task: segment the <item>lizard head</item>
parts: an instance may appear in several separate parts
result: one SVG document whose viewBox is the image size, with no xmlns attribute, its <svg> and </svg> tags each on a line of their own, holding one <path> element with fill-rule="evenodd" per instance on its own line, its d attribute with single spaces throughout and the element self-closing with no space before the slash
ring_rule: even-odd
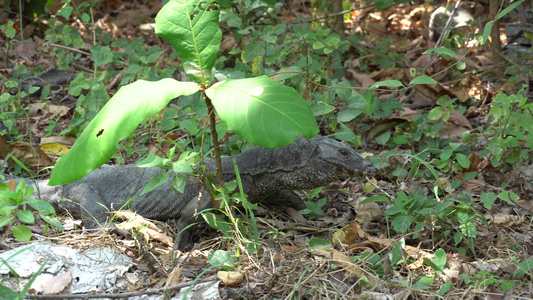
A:
<svg viewBox="0 0 533 300">
<path fill-rule="evenodd" d="M 320 159 L 332 166 L 341 171 L 345 177 L 367 175 L 369 175 L 377 173 L 377 168 L 368 160 L 363 157 L 350 147 L 338 141 L 328 138 L 323 138 L 318 144 L 319 155 Z"/>
</svg>

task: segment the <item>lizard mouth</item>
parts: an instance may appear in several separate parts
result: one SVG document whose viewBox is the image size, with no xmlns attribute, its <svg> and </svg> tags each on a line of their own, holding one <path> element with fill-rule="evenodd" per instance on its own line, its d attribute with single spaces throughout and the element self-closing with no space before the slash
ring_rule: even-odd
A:
<svg viewBox="0 0 533 300">
<path fill-rule="evenodd" d="M 368 169 L 361 172 L 357 171 L 355 171 L 355 175 L 360 176 L 367 176 L 376 174 L 378 172 L 377 168 L 373 167 L 369 167 Z"/>
<path fill-rule="evenodd" d="M 367 174 L 367 172 L 365 171 L 361 172 L 356 170 L 356 171 L 353 172 L 352 177 L 357 177 L 366 176 Z"/>
</svg>

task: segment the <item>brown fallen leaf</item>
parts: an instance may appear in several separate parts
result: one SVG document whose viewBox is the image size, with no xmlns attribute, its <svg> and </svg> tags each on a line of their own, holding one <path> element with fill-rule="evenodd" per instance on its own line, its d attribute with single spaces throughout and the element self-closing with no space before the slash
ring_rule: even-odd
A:
<svg viewBox="0 0 533 300">
<path fill-rule="evenodd" d="M 166 287 L 174 285 L 180 283 L 180 281 L 179 279 L 181 275 L 183 269 L 179 267 L 174 267 L 174 268 L 170 273 L 167 278 L 165 285 Z"/>
<path fill-rule="evenodd" d="M 442 138 L 446 138 L 453 141 L 460 141 L 462 136 L 464 132 L 468 131 L 469 130 L 461 126 L 454 124 L 450 122 L 444 122 L 443 126 L 439 132 L 440 137 Z"/>
<path fill-rule="evenodd" d="M 479 90 L 475 87 L 479 87 L 480 83 L 479 79 L 472 77 L 468 77 L 455 84 L 451 85 L 448 89 L 460 102 L 465 102 L 472 98 L 480 99 Z"/>
<path fill-rule="evenodd" d="M 312 248 L 313 254 L 322 256 L 329 261 L 342 268 L 350 274 L 354 274 L 360 278 L 365 278 L 374 286 L 381 284 L 382 282 L 379 278 L 367 272 L 363 269 L 357 266 L 350 258 L 350 257 L 334 249 L 328 249 Z"/>
<path fill-rule="evenodd" d="M 363 224 L 368 223 L 382 219 L 385 216 L 380 206 L 375 202 L 361 204 L 362 200 L 366 200 L 363 198 L 360 199 L 358 199 L 354 208 L 357 213 L 356 220 L 359 224 Z"/>
<path fill-rule="evenodd" d="M 11 147 L 9 144 L 1 134 L 0 136 L 0 157 L 1 159 L 5 159 L 5 158 L 12 150 L 11 151 Z"/>
<path fill-rule="evenodd" d="M 529 213 L 533 213 L 533 200 L 529 200 L 522 199 L 515 201 L 515 205 L 516 204 L 523 209 L 529 212 Z"/>
<path fill-rule="evenodd" d="M 430 260 L 433 258 L 433 254 L 424 250 L 411 246 L 407 245 L 406 244 L 405 249 L 406 254 L 410 256 L 415 259 L 415 261 L 406 267 L 413 270 L 421 268 L 424 264 L 424 259 L 426 259 Z"/>
<path fill-rule="evenodd" d="M 40 149 L 44 151 L 47 155 L 52 156 L 61 156 L 69 151 L 69 148 L 66 147 L 60 144 L 54 143 L 49 143 L 45 144 L 41 144 Z"/>
<path fill-rule="evenodd" d="M 60 144 L 64 146 L 69 147 L 73 145 L 76 140 L 77 139 L 73 137 L 59 136 L 53 136 L 51 137 L 42 137 L 41 140 L 41 145 L 47 144 L 50 143 L 55 143 Z"/>
<path fill-rule="evenodd" d="M 350 80 L 354 80 L 356 82 L 355 86 L 366 88 L 367 88 L 372 84 L 376 82 L 370 78 L 367 74 L 363 73 L 356 72 L 355 70 L 349 69 L 348 69 L 345 74 L 346 78 Z"/>
<path fill-rule="evenodd" d="M 173 246 L 173 239 L 167 235 L 153 223 L 145 219 L 141 216 L 130 211 L 121 210 L 116 212 L 115 215 L 119 218 L 128 220 L 128 221 L 117 224 L 116 227 L 121 229 L 128 230 L 136 230 L 145 236 L 145 240 L 149 241 L 150 239 L 158 241 L 168 246 Z M 145 228 L 142 227 L 146 224 Z"/>
<path fill-rule="evenodd" d="M 387 68 L 385 69 L 380 69 L 382 70 L 372 72 L 369 76 L 374 80 L 377 81 L 388 80 L 390 79 L 401 80 L 405 77 L 403 68 Z"/>
<path fill-rule="evenodd" d="M 226 286 L 232 287 L 239 286 L 244 280 L 244 274 L 243 272 L 233 271 L 218 271 L 217 274 L 218 279 L 221 280 L 223 285 Z"/>
<path fill-rule="evenodd" d="M 61 105 L 55 105 L 47 103 L 35 103 L 30 106 L 28 113 L 29 117 L 36 117 L 42 115 L 54 115 L 54 117 L 61 117 L 66 115 L 69 113 L 70 109 L 69 107 Z"/>
<path fill-rule="evenodd" d="M 476 178 L 462 182 L 462 186 L 466 189 L 465 190 L 471 193 L 481 193 L 484 189 L 486 185 L 486 184 L 483 178 L 482 177 L 480 178 Z"/>
<path fill-rule="evenodd" d="M 11 188 L 9 189 L 14 192 L 16 187 L 16 183 L 14 179 L 12 179 L 8 182 L 7 181 L 7 185 Z"/>
<path fill-rule="evenodd" d="M 54 165 L 52 159 L 42 150 L 36 147 L 32 147 L 31 144 L 24 142 L 14 142 L 9 145 L 12 151 L 12 155 L 19 160 L 23 160 L 25 166 L 32 170 L 37 171 L 45 167 Z M 10 165 L 14 165 L 15 161 L 11 159 L 7 159 Z"/>
<path fill-rule="evenodd" d="M 47 295 L 51 295 L 58 294 L 64 290 L 65 288 L 69 286 L 72 280 L 72 276 L 70 272 L 66 271 L 63 275 L 59 276 L 54 276 L 50 274 L 40 274 L 41 280 L 41 290 L 43 294 Z"/>
<path fill-rule="evenodd" d="M 35 40 L 34 42 L 22 41 L 23 42 L 14 43 L 14 49 L 18 56 L 28 60 L 30 59 L 38 53 L 37 48 L 42 45 L 42 40 Z"/>
<path fill-rule="evenodd" d="M 495 225 L 499 225 L 512 226 L 518 225 L 526 223 L 526 216 L 524 215 L 511 215 L 503 213 L 498 213 L 493 215 L 487 214 L 484 217 L 491 223 Z"/>
</svg>

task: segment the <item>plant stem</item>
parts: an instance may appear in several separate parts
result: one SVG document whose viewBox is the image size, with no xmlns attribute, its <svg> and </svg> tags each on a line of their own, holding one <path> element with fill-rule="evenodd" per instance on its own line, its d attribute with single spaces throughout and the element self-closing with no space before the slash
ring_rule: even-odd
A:
<svg viewBox="0 0 533 300">
<path fill-rule="evenodd" d="M 216 174 L 218 183 L 221 188 L 224 184 L 224 181 L 222 171 L 220 148 L 218 141 L 218 135 L 216 129 L 216 120 L 213 106 L 211 101 L 209 97 L 204 93 L 204 99 L 206 102 L 208 113 L 211 133 L 214 150 L 216 166 Z"/>
</svg>

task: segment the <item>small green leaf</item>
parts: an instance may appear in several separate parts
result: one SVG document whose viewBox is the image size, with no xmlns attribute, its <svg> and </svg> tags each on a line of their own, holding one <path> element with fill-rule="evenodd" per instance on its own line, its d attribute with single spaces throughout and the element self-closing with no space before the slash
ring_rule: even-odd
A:
<svg viewBox="0 0 533 300">
<path fill-rule="evenodd" d="M 255 59 L 264 55 L 265 51 L 264 47 L 261 45 L 257 43 L 251 43 L 247 45 L 246 45 L 243 51 L 241 56 L 244 63 L 252 62 Z"/>
<path fill-rule="evenodd" d="M 519 263 L 518 262 L 517 268 L 513 271 L 511 275 L 513 279 L 518 279 L 522 277 L 526 274 L 530 272 L 531 269 L 533 269 L 533 257 L 531 257 L 527 259 Z"/>
<path fill-rule="evenodd" d="M 447 48 L 439 47 L 441 48 L 433 48 L 425 51 L 423 54 L 433 54 L 431 53 L 443 54 L 447 55 L 451 57 L 457 57 L 457 55 L 451 50 Z"/>
<path fill-rule="evenodd" d="M 438 292 L 440 297 L 443 297 L 452 286 L 452 282 L 448 282 L 444 284 L 443 284 L 439 290 L 439 292 Z"/>
<path fill-rule="evenodd" d="M 437 271 L 441 272 L 444 268 L 446 265 L 447 257 L 446 252 L 442 249 L 438 249 L 434 254 L 432 260 L 431 258 L 431 262 L 438 268 L 434 270 Z"/>
<path fill-rule="evenodd" d="M 470 161 L 466 155 L 461 153 L 457 153 L 456 155 L 456 159 L 460 166 L 466 169 L 468 169 L 470 166 Z"/>
<path fill-rule="evenodd" d="M 409 85 L 426 84 L 436 84 L 437 82 L 432 78 L 428 76 L 424 75 L 417 77 L 410 81 Z"/>
<path fill-rule="evenodd" d="M 103 66 L 103 65 L 111 63 L 113 60 L 113 53 L 110 48 L 109 46 L 103 46 L 96 44 L 90 50 L 93 55 L 92 56 L 94 63 L 96 67 Z"/>
<path fill-rule="evenodd" d="M 227 237 L 230 237 L 232 234 L 232 230 L 230 224 L 225 220 L 217 214 L 215 214 L 210 212 L 206 212 L 201 215 L 209 226 L 220 231 Z"/>
<path fill-rule="evenodd" d="M 270 77 L 275 81 L 280 82 L 286 79 L 302 75 L 303 73 L 301 68 L 297 66 L 288 66 L 290 67 L 280 69 L 277 73 Z"/>
<path fill-rule="evenodd" d="M 390 131 L 386 131 L 380 134 L 380 135 L 376 137 L 376 143 L 377 141 L 380 145 L 384 145 L 390 140 L 391 134 L 391 132 Z"/>
<path fill-rule="evenodd" d="M 198 122 L 194 119 L 190 118 L 192 119 L 186 119 L 180 122 L 179 127 L 183 130 L 190 133 L 192 135 L 194 135 L 198 133 Z"/>
<path fill-rule="evenodd" d="M 55 209 L 54 208 L 49 202 L 41 200 L 35 199 L 28 199 L 27 201 L 30 205 L 33 208 L 41 213 L 46 215 L 50 215 L 55 213 Z"/>
<path fill-rule="evenodd" d="M 393 5 L 394 1 L 392 0 L 376 0 L 375 3 L 376 9 L 378 9 L 380 11 L 385 9 Z"/>
<path fill-rule="evenodd" d="M 441 152 L 440 156 L 440 160 L 445 161 L 446 161 L 450 158 L 453 153 L 453 150 L 451 149 L 447 149 L 442 152 Z"/>
<path fill-rule="evenodd" d="M 41 215 L 41 218 L 46 222 L 51 225 L 58 230 L 63 231 L 64 231 L 64 228 L 62 226 L 61 222 L 55 217 L 50 217 L 46 215 Z"/>
<path fill-rule="evenodd" d="M 501 286 L 503 291 L 507 291 L 514 287 L 514 283 L 512 282 L 501 282 Z M 451 282 L 450 283 L 451 285 Z"/>
<path fill-rule="evenodd" d="M 406 210 L 400 205 L 394 205 L 390 207 L 385 211 L 388 216 L 393 216 L 400 213 L 406 213 Z"/>
<path fill-rule="evenodd" d="M 15 292 L 9 288 L 3 285 L 0 285 L 0 300 L 5 300 L 22 299 L 22 297 L 19 297 L 18 293 Z"/>
<path fill-rule="evenodd" d="M 466 173 L 463 179 L 464 180 L 470 180 L 474 179 L 477 175 L 477 172 L 470 172 Z"/>
<path fill-rule="evenodd" d="M 512 192 L 508 191 L 503 191 L 498 194 L 497 197 L 506 202 L 514 206 L 515 205 L 513 201 L 517 201 L 519 198 L 519 196 Z"/>
<path fill-rule="evenodd" d="M 312 210 L 307 208 L 305 208 L 299 211 L 299 213 L 303 215 L 311 214 L 312 212 Z"/>
<path fill-rule="evenodd" d="M 520 0 L 512 3 L 504 9 L 498 13 L 495 20 L 501 19 L 504 16 L 513 10 L 517 7 L 526 0 Z"/>
<path fill-rule="evenodd" d="M 399 87 L 404 87 L 403 83 L 401 81 L 397 80 L 385 80 L 383 81 L 377 82 L 370 85 L 370 89 L 374 88 L 383 87 L 392 87 L 390 88 Z"/>
<path fill-rule="evenodd" d="M 467 144 L 475 140 L 476 136 L 477 135 L 473 134 L 469 131 L 464 131 L 461 137 L 461 141 L 466 144 Z"/>
<path fill-rule="evenodd" d="M 159 156 L 152 154 L 151 154 L 144 159 L 136 164 L 137 167 L 141 167 L 145 168 L 152 167 L 161 167 L 165 166 L 169 159 L 165 159 Z"/>
<path fill-rule="evenodd" d="M 324 197 L 325 198 L 321 198 L 316 202 L 318 207 L 322 207 L 323 206 L 327 203 L 327 199 Z"/>
<path fill-rule="evenodd" d="M 41 88 L 37 86 L 33 86 L 29 88 L 28 91 L 29 94 L 33 94 L 39 90 Z"/>
<path fill-rule="evenodd" d="M 211 265 L 215 267 L 219 267 L 225 270 L 234 270 L 234 260 L 232 256 L 227 252 L 223 250 L 215 250 L 217 251 L 213 251 L 208 254 L 208 260 Z"/>
<path fill-rule="evenodd" d="M 160 10 L 155 19 L 156 23 L 156 34 L 172 45 L 180 57 L 186 73 L 198 83 L 202 83 L 208 85 L 211 81 L 211 71 L 215 63 L 219 50 L 222 37 L 222 32 L 219 26 L 219 20 L 220 8 L 216 0 L 195 1 L 175 0 L 168 3 Z"/>
<path fill-rule="evenodd" d="M 28 210 L 22 210 L 17 212 L 17 218 L 21 221 L 28 224 L 34 224 L 35 222 L 35 218 L 32 212 Z"/>
<path fill-rule="evenodd" d="M 318 195 L 323 189 L 323 187 L 319 187 L 317 188 L 316 188 L 308 195 L 307 196 L 308 199 L 312 199 Z"/>
<path fill-rule="evenodd" d="M 496 20 L 492 20 L 488 22 L 487 22 L 484 28 L 483 32 L 482 41 L 482 45 L 485 45 L 488 40 L 488 36 L 489 36 L 492 29 L 493 25 L 495 21 Z"/>
<path fill-rule="evenodd" d="M 461 242 L 463 237 L 461 233 L 460 232 L 456 232 L 453 237 L 455 245 L 457 245 Z"/>
<path fill-rule="evenodd" d="M 480 196 L 480 200 L 483 204 L 483 206 L 487 209 L 491 209 L 491 208 L 495 201 L 496 197 L 496 195 L 492 192 L 488 192 L 490 193 L 482 193 Z"/>
<path fill-rule="evenodd" d="M 325 47 L 324 43 L 323 43 L 319 41 L 315 41 L 312 46 L 314 50 L 315 49 L 321 49 Z"/>
<path fill-rule="evenodd" d="M 30 198 L 33 194 L 34 188 L 32 186 L 28 186 L 30 187 L 27 187 L 24 193 L 23 197 L 26 198 Z"/>
<path fill-rule="evenodd" d="M 25 242 L 30 241 L 32 235 L 31 231 L 27 226 L 23 225 L 12 226 L 13 235 L 17 240 Z"/>
<path fill-rule="evenodd" d="M 174 188 L 176 190 L 181 193 L 185 192 L 186 178 L 184 175 L 180 174 L 176 174 L 173 179 L 172 181 L 172 185 Z"/>
<path fill-rule="evenodd" d="M 308 245 L 310 248 L 325 249 L 332 249 L 332 244 L 330 241 L 320 238 L 312 238 L 308 241 Z"/>
<path fill-rule="evenodd" d="M 363 112 L 362 110 L 356 110 L 346 109 L 338 112 L 337 116 L 337 120 L 344 123 L 346 122 L 350 122 L 353 120 Z"/>
<path fill-rule="evenodd" d="M 175 155 L 176 147 L 174 146 L 175 147 L 171 147 L 167 152 L 167 158 L 171 160 L 173 160 Z"/>
<path fill-rule="evenodd" d="M 226 183 L 224 187 L 224 191 L 228 193 L 229 194 L 231 193 L 237 188 L 238 184 L 236 180 L 232 180 L 232 181 Z"/>
<path fill-rule="evenodd" d="M 374 202 L 384 202 L 389 201 L 388 197 L 384 195 L 379 195 L 375 196 L 369 197 L 368 198 L 360 202 L 362 203 L 359 204 L 364 204 Z"/>
<path fill-rule="evenodd" d="M 407 231 L 410 227 L 413 221 L 413 217 L 409 215 L 399 215 L 393 218 L 392 225 L 394 229 L 395 230 L 402 233 Z"/>
<path fill-rule="evenodd" d="M 514 164 L 519 161 L 521 155 L 521 151 L 518 149 L 512 149 L 507 155 L 505 158 L 505 162 L 510 164 Z"/>
<path fill-rule="evenodd" d="M 4 217 L 0 218 L 0 228 L 4 227 L 5 226 L 14 220 L 15 218 L 14 216 L 10 216 L 8 217 Z"/>
<path fill-rule="evenodd" d="M 434 279 L 433 277 L 425 276 L 421 278 L 417 283 L 413 284 L 412 288 L 415 289 L 422 290 L 426 290 L 430 288 L 430 284 L 433 283 Z"/>
<path fill-rule="evenodd" d="M 27 189 L 26 190 L 26 185 L 24 180 L 21 180 L 17 185 L 15 189 L 15 193 L 18 195 L 23 195 Z M 18 203 L 19 201 L 17 200 L 23 200 L 21 199 L 16 199 Z M 16 197 L 19 198 L 21 197 Z"/>
<path fill-rule="evenodd" d="M 394 243 L 393 249 L 392 250 L 389 254 L 390 260 L 392 265 L 396 265 L 400 260 L 403 256 L 403 254 L 405 247 L 405 240 L 406 239 L 402 238 L 401 239 Z"/>
<path fill-rule="evenodd" d="M 90 18 L 89 14 L 85 13 L 82 13 L 81 18 L 83 22 L 83 23 L 88 24 L 91 20 L 91 16 Z"/>
<path fill-rule="evenodd" d="M 174 172 L 179 173 L 189 173 L 187 174 L 193 173 L 193 170 L 191 166 L 188 162 L 184 160 L 180 158 L 180 159 L 172 164 L 172 169 L 173 167 Z"/>
<path fill-rule="evenodd" d="M 169 173 L 165 172 L 164 173 L 160 173 L 155 176 L 147 183 L 143 189 L 143 190 L 140 195 L 143 195 L 157 188 L 163 184 L 167 181 L 169 177 Z"/>
<path fill-rule="evenodd" d="M 428 114 L 428 119 L 433 121 L 438 120 L 442 117 L 443 113 L 444 112 L 442 107 L 438 106 L 436 107 L 434 107 Z"/>
<path fill-rule="evenodd" d="M 335 107 L 331 105 L 315 105 L 314 107 L 313 105 L 312 111 L 314 116 L 322 116 L 327 114 L 335 110 Z"/>
<path fill-rule="evenodd" d="M 475 238 L 477 235 L 477 228 L 476 224 L 470 221 L 464 223 L 459 225 L 459 227 L 464 235 L 469 238 Z"/>
</svg>

